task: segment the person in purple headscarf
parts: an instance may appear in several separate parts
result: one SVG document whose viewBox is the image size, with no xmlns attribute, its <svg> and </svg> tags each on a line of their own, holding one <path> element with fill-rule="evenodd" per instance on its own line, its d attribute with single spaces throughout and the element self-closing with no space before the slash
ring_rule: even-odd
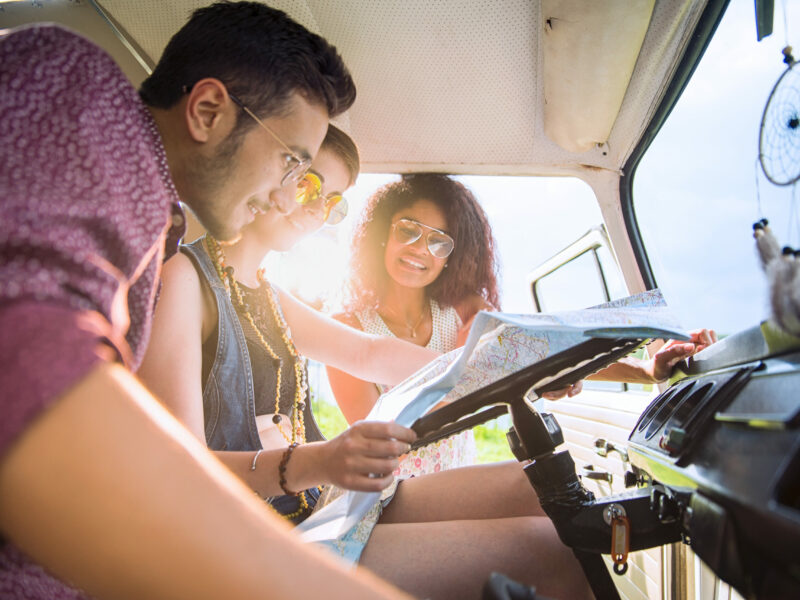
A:
<svg viewBox="0 0 800 600">
<path fill-rule="evenodd" d="M 0 416 L 0 598 L 164 597 L 286 597 L 300 592 L 319 595 L 336 584 L 349 597 L 380 597 L 393 592 L 369 576 L 350 576 L 338 565 L 301 545 L 147 393 L 133 375 L 146 349 L 161 263 L 174 252 L 184 229 L 183 201 L 217 239 L 231 240 L 254 215 L 294 201 L 296 182 L 302 178 L 325 135 L 329 118 L 349 108 L 356 95 L 351 76 L 333 47 L 277 11 L 255 2 L 220 3 L 197 11 L 171 41 L 139 95 L 106 53 L 79 36 L 55 26 L 32 26 L 0 34 Z M 317 578 L 297 578 L 299 572 L 312 568 Z"/>
</svg>

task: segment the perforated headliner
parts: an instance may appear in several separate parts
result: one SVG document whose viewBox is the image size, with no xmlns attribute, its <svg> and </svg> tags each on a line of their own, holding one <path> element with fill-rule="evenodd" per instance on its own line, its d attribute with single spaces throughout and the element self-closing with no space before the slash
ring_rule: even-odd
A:
<svg viewBox="0 0 800 600">
<path fill-rule="evenodd" d="M 620 170 L 663 93 L 662 85 L 680 57 L 705 2 L 686 0 L 527 0 L 489 0 L 450 2 L 431 0 L 269 0 L 271 4 L 337 45 L 359 86 L 357 103 L 338 123 L 354 136 L 362 152 L 366 172 L 428 170 L 462 173 L 523 174 L 576 174 L 585 168 Z M 151 63 L 158 57 L 169 38 L 205 0 L 100 0 L 99 4 L 144 51 Z"/>
</svg>

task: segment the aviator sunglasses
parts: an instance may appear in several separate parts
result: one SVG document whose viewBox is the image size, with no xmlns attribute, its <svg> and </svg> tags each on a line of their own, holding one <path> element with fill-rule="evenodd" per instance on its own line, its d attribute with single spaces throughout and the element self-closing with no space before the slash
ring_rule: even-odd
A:
<svg viewBox="0 0 800 600">
<path fill-rule="evenodd" d="M 443 259 L 449 256 L 452 252 L 454 248 L 454 241 L 452 237 L 442 231 L 407 218 L 403 218 L 392 224 L 392 231 L 394 239 L 399 243 L 405 245 L 411 245 L 423 236 L 423 228 L 431 230 L 427 233 L 425 240 L 428 250 L 432 256 Z"/>
<path fill-rule="evenodd" d="M 296 203 L 316 211 L 322 209 L 324 222 L 329 225 L 335 225 L 339 223 L 346 217 L 348 210 L 347 202 L 340 192 L 333 192 L 327 195 L 322 196 L 322 178 L 313 171 L 308 171 L 298 183 L 296 195 Z"/>
</svg>

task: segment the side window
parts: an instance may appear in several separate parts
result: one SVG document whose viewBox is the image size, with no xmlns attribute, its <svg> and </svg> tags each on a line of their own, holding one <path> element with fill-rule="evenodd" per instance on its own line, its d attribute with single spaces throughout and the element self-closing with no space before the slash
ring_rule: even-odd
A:
<svg viewBox="0 0 800 600">
<path fill-rule="evenodd" d="M 575 310 L 602 303 L 607 301 L 607 293 L 605 287 L 602 270 L 595 250 L 587 250 L 560 267 L 534 281 L 532 285 L 532 290 L 534 305 L 539 312 L 551 312 L 563 310 Z"/>
<path fill-rule="evenodd" d="M 529 279 L 533 303 L 538 312 L 550 312 L 576 310 L 604 303 L 627 295 L 619 268 L 610 249 L 610 244 L 605 229 L 602 225 L 592 229 L 583 236 L 530 272 Z M 585 381 L 584 388 L 588 390 L 625 391 L 630 388 L 625 384 L 615 382 Z"/>
<path fill-rule="evenodd" d="M 671 309 L 685 328 L 713 327 L 721 337 L 757 325 L 770 315 L 766 281 L 753 245 L 752 223 L 762 217 L 767 217 L 781 244 L 798 245 L 797 188 L 770 185 L 758 163 L 758 140 L 764 108 L 773 85 L 786 68 L 781 50 L 787 43 L 782 23 L 800 24 L 800 2 L 783 2 L 783 12 L 775 2 L 775 33 L 757 43 L 752 2 L 730 2 L 718 29 L 686 89 L 635 172 L 633 186 L 634 210 L 653 274 Z M 797 157 L 798 130 L 786 144 L 786 168 L 792 167 L 792 151 Z M 796 113 L 799 94 L 795 90 L 793 100 L 786 102 L 786 130 L 788 136 L 790 116 Z"/>
<path fill-rule="evenodd" d="M 601 225 L 591 230 L 564 249 L 531 271 L 528 277 L 534 306 L 538 312 L 550 312 L 582 309 L 626 296 L 627 294 L 618 265 L 613 257 L 605 228 Z"/>
</svg>

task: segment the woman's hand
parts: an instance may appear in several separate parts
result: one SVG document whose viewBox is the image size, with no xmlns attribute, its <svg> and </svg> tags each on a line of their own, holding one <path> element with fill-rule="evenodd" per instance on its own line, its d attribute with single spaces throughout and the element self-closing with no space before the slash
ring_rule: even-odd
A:
<svg viewBox="0 0 800 600">
<path fill-rule="evenodd" d="M 651 359 L 652 376 L 657 383 L 669 378 L 675 365 L 717 341 L 717 335 L 713 329 L 704 329 L 690 331 L 691 340 L 687 342 L 668 340 Z"/>
<path fill-rule="evenodd" d="M 717 336 L 714 330 L 704 329 L 690 331 L 690 340 L 686 342 L 668 340 L 650 360 L 644 360 L 633 357 L 626 357 L 587 377 L 587 379 L 649 384 L 662 382 L 669 378 L 676 364 L 717 341 Z"/>
<path fill-rule="evenodd" d="M 543 393 L 542 397 L 548 400 L 557 400 L 565 397 L 572 397 L 580 393 L 582 390 L 583 381 L 582 380 L 561 389 Z"/>
<path fill-rule="evenodd" d="M 398 457 L 408 452 L 411 444 L 417 437 L 414 431 L 392 422 L 358 421 L 340 435 L 325 443 L 321 467 L 326 481 L 344 489 L 360 491 L 381 491 L 393 482 L 393 472 L 399 464 Z"/>
</svg>

